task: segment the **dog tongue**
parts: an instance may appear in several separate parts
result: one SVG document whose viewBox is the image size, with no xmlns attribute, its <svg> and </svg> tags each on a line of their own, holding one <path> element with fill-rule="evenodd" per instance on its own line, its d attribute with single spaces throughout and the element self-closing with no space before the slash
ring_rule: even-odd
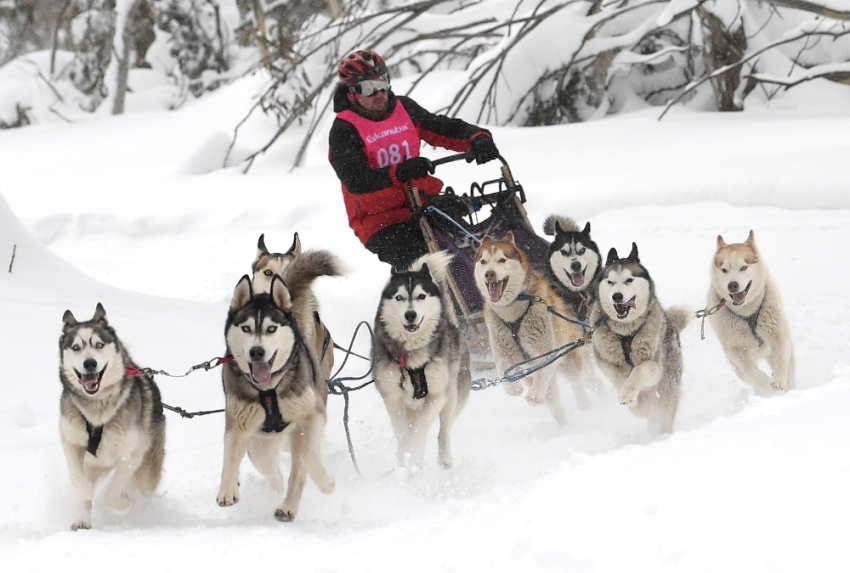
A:
<svg viewBox="0 0 850 573">
<path fill-rule="evenodd" d="M 582 272 L 576 272 L 571 274 L 571 280 L 574 286 L 581 287 L 584 283 L 584 276 Z"/>
<path fill-rule="evenodd" d="M 730 295 L 732 299 L 733 304 L 738 305 L 742 304 L 746 297 L 746 291 L 739 291 Z"/>
<path fill-rule="evenodd" d="M 507 280 L 492 282 L 487 284 L 490 296 L 491 302 L 498 302 L 501 298 L 504 292 Z"/>
<path fill-rule="evenodd" d="M 97 387 L 98 381 L 98 373 L 96 372 L 84 373 L 80 378 L 80 382 L 87 390 L 92 391 Z"/>
<path fill-rule="evenodd" d="M 251 362 L 250 365 L 252 377 L 260 385 L 264 385 L 269 383 L 271 379 L 271 373 L 270 364 L 267 362 Z"/>
</svg>

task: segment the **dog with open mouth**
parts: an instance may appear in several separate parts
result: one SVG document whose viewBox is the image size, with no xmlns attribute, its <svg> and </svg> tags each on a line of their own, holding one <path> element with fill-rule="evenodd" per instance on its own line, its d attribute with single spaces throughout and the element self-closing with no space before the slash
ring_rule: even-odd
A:
<svg viewBox="0 0 850 573">
<path fill-rule="evenodd" d="M 452 257 L 443 251 L 421 256 L 405 271 L 393 271 L 383 290 L 374 325 L 376 348 L 375 378 L 376 386 L 385 403 L 397 441 L 397 455 L 400 463 L 415 466 L 422 464 L 427 435 L 435 418 L 439 417 L 438 450 L 438 463 L 445 468 L 452 466 L 451 430 L 471 391 L 470 355 L 461 333 L 447 289 L 448 266 Z"/>
<path fill-rule="evenodd" d="M 770 274 L 756 245 L 752 229 L 744 243 L 727 244 L 719 234 L 711 267 L 711 285 L 707 295 L 708 309 L 717 309 L 708 319 L 721 344 L 726 355 L 738 377 L 761 395 L 770 395 L 793 389 L 795 385 L 795 361 L 790 328 L 776 284 Z M 770 377 L 757 366 L 763 359 L 773 371 Z"/>
<path fill-rule="evenodd" d="M 534 270 L 527 256 L 516 244 L 512 232 L 508 232 L 504 238 L 496 240 L 489 236 L 484 237 L 474 257 L 474 275 L 476 284 L 484 300 L 484 315 L 494 359 L 499 377 L 515 364 L 539 357 L 552 350 L 577 341 L 582 337 L 582 329 L 574 323 L 557 317 L 549 312 L 550 308 L 568 318 L 575 319 L 563 300 L 557 295 L 543 276 Z M 524 392 L 523 381 L 528 386 L 527 401 L 532 404 L 546 404 L 557 422 L 564 426 L 567 420 L 555 376 L 559 370 L 571 383 L 578 407 L 585 409 L 591 405 L 581 380 L 585 361 L 581 352 L 572 351 L 558 360 L 556 364 L 539 369 L 522 380 L 501 384 L 509 395 L 520 395 Z"/>
<path fill-rule="evenodd" d="M 160 481 L 164 456 L 165 422 L 159 389 L 152 379 L 138 368 L 108 322 L 103 306 L 99 302 L 91 320 L 79 322 L 69 310 L 64 313 L 62 334 L 59 339 L 60 355 L 60 378 L 63 388 L 60 403 L 60 435 L 73 489 L 81 503 L 80 513 L 71 530 L 91 529 L 92 502 L 98 482 L 113 473 L 103 495 L 106 505 L 117 510 L 127 509 L 131 502 L 130 494 L 134 489 L 149 494 L 156 489 Z"/>
<path fill-rule="evenodd" d="M 326 408 L 328 388 L 319 358 L 322 346 L 304 335 L 304 324 L 314 321 L 310 307 L 313 296 L 311 285 L 318 276 L 338 276 L 344 273 L 344 266 L 336 257 L 325 251 L 308 251 L 295 258 L 285 270 L 284 277 L 273 275 L 268 292 L 255 292 L 247 274 L 235 286 L 225 326 L 227 353 L 232 358 L 223 368 L 222 376 L 225 399 L 224 457 L 217 503 L 223 507 L 237 503 L 240 498 L 239 469 L 245 453 L 274 490 L 287 493 L 274 515 L 279 521 L 288 522 L 294 519 L 298 511 L 308 475 L 323 494 L 330 494 L 334 488 L 334 480 L 324 463 L 321 448 L 327 417 Z M 291 467 L 286 488 L 280 465 L 280 453 L 283 449 L 291 452 Z"/>
<path fill-rule="evenodd" d="M 648 420 L 652 434 L 671 434 L 680 398 L 683 362 L 679 333 L 693 318 L 693 313 L 685 307 L 675 307 L 665 310 L 656 296 L 655 285 L 647 270 L 640 262 L 637 245 L 633 243 L 629 257 L 620 258 L 614 248 L 609 251 L 599 285 L 599 296 L 591 311 L 590 322 L 596 326 L 592 336 L 593 346 L 598 365 L 617 390 L 619 403 L 629 407 L 632 413 Z"/>
</svg>

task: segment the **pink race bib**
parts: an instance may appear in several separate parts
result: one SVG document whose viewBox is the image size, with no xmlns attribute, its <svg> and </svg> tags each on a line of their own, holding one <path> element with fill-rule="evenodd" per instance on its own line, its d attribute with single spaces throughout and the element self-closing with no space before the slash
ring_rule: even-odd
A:
<svg viewBox="0 0 850 573">
<path fill-rule="evenodd" d="M 351 110 L 344 110 L 336 116 L 354 125 L 364 143 L 368 162 L 371 168 L 377 169 L 399 164 L 407 159 L 420 156 L 420 140 L 414 124 L 400 101 L 396 101 L 395 109 L 391 115 L 382 121 L 373 121 L 363 117 Z"/>
</svg>

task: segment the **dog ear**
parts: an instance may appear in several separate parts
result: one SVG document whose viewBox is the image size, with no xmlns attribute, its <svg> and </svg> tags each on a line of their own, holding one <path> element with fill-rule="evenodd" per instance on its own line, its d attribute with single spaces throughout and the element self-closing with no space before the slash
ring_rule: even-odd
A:
<svg viewBox="0 0 850 573">
<path fill-rule="evenodd" d="M 505 236 L 505 240 L 515 245 L 516 245 L 514 236 L 512 232 L 513 231 L 508 231 L 506 235 Z"/>
<path fill-rule="evenodd" d="M 727 246 L 728 246 L 721 235 L 718 235 L 716 245 L 717 243 L 717 248 L 718 250 Z"/>
<path fill-rule="evenodd" d="M 299 236 L 295 231 L 292 245 L 290 248 L 285 254 L 293 257 L 294 258 L 300 256 L 302 251 Z"/>
<path fill-rule="evenodd" d="M 750 230 L 747 238 L 745 242 L 745 244 L 751 245 L 754 249 L 755 247 L 755 240 L 754 231 Z"/>
<path fill-rule="evenodd" d="M 250 277 L 246 274 L 238 282 L 234 290 L 230 305 L 230 310 L 234 311 L 244 307 L 253 296 L 253 292 Z"/>
<path fill-rule="evenodd" d="M 639 263 L 640 262 L 638 254 L 638 248 L 635 242 L 632 243 L 632 248 L 628 257 L 628 259 L 634 261 L 635 263 Z"/>
<path fill-rule="evenodd" d="M 68 332 L 67 331 L 72 328 L 78 324 L 78 322 L 70 310 L 66 310 L 62 317 L 63 325 L 63 334 Z"/>
<path fill-rule="evenodd" d="M 96 306 L 95 312 L 91 321 L 93 322 L 100 323 L 105 326 L 107 325 L 106 312 L 104 308 L 99 301 Z"/>
<path fill-rule="evenodd" d="M 291 312 L 292 306 L 292 301 L 290 293 L 284 282 L 279 275 L 275 275 L 272 280 L 270 292 L 271 297 L 276 306 L 287 313 Z"/>
<path fill-rule="evenodd" d="M 258 250 L 257 255 L 258 259 L 261 256 L 269 254 L 269 252 L 264 242 L 264 234 L 261 234 L 258 240 L 257 246 Z"/>
<path fill-rule="evenodd" d="M 606 267 L 611 264 L 616 262 L 621 259 L 617 254 L 617 249 L 611 246 L 611 250 L 608 253 L 608 257 L 605 261 L 605 265 Z"/>
<path fill-rule="evenodd" d="M 421 268 L 419 272 L 429 279 L 431 279 L 432 275 L 428 266 L 427 263 L 423 263 Z"/>
<path fill-rule="evenodd" d="M 589 236 L 591 232 L 591 226 L 589 221 L 588 221 L 585 226 L 581 233 Z"/>
</svg>

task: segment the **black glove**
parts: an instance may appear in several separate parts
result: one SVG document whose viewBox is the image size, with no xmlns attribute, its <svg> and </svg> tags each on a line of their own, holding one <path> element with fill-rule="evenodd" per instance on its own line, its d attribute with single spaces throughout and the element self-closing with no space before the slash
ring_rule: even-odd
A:
<svg viewBox="0 0 850 573">
<path fill-rule="evenodd" d="M 424 157 L 416 157 L 407 160 L 400 164 L 396 170 L 396 176 L 399 181 L 404 182 L 408 182 L 414 179 L 421 178 L 434 173 L 434 167 L 431 161 Z"/>
<path fill-rule="evenodd" d="M 487 135 L 479 135 L 472 140 L 472 146 L 471 150 L 472 156 L 476 162 L 479 165 L 499 158 L 500 154 L 492 138 Z"/>
<path fill-rule="evenodd" d="M 457 221 L 469 215 L 472 211 L 472 206 L 467 197 L 462 197 L 451 193 L 438 195 L 430 198 L 430 204 L 436 207 L 453 219 Z"/>
</svg>

